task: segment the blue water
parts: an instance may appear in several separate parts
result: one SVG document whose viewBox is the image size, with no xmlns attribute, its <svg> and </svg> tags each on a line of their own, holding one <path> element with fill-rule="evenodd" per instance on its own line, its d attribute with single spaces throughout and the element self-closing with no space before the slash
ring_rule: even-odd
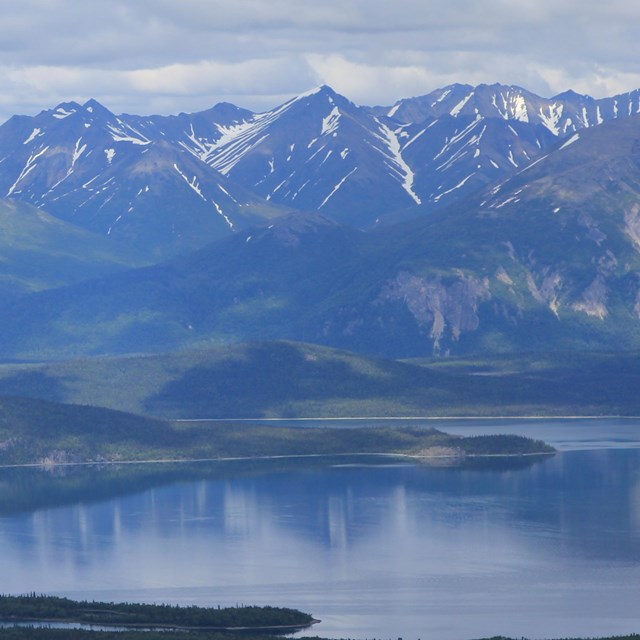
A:
<svg viewBox="0 0 640 640">
<path fill-rule="evenodd" d="M 510 421 L 499 425 L 471 423 L 445 425 L 448 431 L 515 432 L 528 427 L 531 434 L 552 441 L 563 451 L 519 469 L 499 459 L 482 469 L 437 467 L 366 459 L 341 460 L 311 467 L 276 463 L 247 468 L 226 467 L 212 471 L 212 465 L 197 466 L 189 478 L 172 476 L 141 480 L 128 468 L 125 479 L 92 495 L 92 475 L 104 471 L 85 472 L 76 484 L 89 483 L 79 491 L 68 489 L 74 474 L 45 478 L 47 501 L 58 506 L 40 506 L 34 496 L 43 490 L 42 471 L 5 471 L 0 474 L 0 593 L 36 591 L 89 599 L 165 602 L 202 605 L 267 604 L 297 607 L 323 620 L 312 633 L 329 637 L 469 639 L 499 634 L 539 638 L 640 632 L 640 423 L 633 421 L 552 422 L 531 424 Z M 22 498 L 2 502 L 8 494 Z"/>
</svg>

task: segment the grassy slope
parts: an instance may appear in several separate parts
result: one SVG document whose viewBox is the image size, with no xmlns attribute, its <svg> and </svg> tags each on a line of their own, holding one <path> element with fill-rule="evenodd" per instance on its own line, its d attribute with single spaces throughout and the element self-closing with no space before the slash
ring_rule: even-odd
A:
<svg viewBox="0 0 640 640">
<path fill-rule="evenodd" d="M 142 265 L 144 261 L 142 256 L 107 239 L 64 222 L 30 205 L 10 200 L 0 200 L 0 292 L 12 294 L 35 291 L 66 285 L 128 268 Z"/>
<path fill-rule="evenodd" d="M 0 464 L 18 464 L 48 461 L 55 462 L 77 462 L 86 460 L 127 458 L 133 451 L 144 451 L 151 457 L 174 443 L 167 429 L 167 423 L 160 421 L 101 408 L 76 406 L 23 398 L 0 397 Z M 157 447 L 161 443 L 163 448 Z"/>
<path fill-rule="evenodd" d="M 549 354 L 493 357 L 473 360 L 456 358 L 405 362 L 367 358 L 348 352 L 300 343 L 274 342 L 244 344 L 152 356 L 132 356 L 86 359 L 44 364 L 8 364 L 0 366 L 0 394 L 41 398 L 54 401 L 91 405 L 168 418 L 227 418 L 436 415 L 640 415 L 640 356 L 636 353 Z"/>
</svg>

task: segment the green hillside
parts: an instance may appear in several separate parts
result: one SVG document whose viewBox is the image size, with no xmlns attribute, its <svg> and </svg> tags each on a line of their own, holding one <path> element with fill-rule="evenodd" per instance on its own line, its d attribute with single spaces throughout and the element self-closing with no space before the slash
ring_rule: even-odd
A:
<svg viewBox="0 0 640 640">
<path fill-rule="evenodd" d="M 314 215 L 298 214 L 276 218 L 263 227 L 244 230 L 200 250 L 157 265 L 22 297 L 0 310 L 0 357 L 7 359 L 57 359 L 109 354 L 152 353 L 252 341 L 297 340 L 388 358 L 471 356 L 484 357 L 499 354 L 640 350 L 640 170 L 636 150 L 640 142 L 640 118 L 624 118 L 584 132 L 503 183 L 450 208 L 428 211 L 415 221 L 365 233 Z"/>
<path fill-rule="evenodd" d="M 0 200 L 0 293 L 13 294 L 36 291 L 62 286 L 144 264 L 144 256 L 102 237 L 60 220 L 33 206 L 13 200 Z"/>
<path fill-rule="evenodd" d="M 260 342 L 164 354 L 91 358 L 39 364 L 0 364 L 0 394 L 98 406 L 167 418 L 225 418 L 389 416 L 640 415 L 640 354 L 636 352 L 620 353 L 568 353 L 486 357 L 481 359 L 447 358 L 401 362 L 372 358 L 316 345 L 287 342 Z"/>
<path fill-rule="evenodd" d="M 558 149 L 509 180 L 446 210 L 427 211 L 416 221 L 363 233 L 316 216 L 300 214 L 280 218 L 263 227 L 244 231 L 201 250 L 160 265 L 61 290 L 36 294 L 0 313 L 0 329 L 5 337 L 0 354 L 7 358 L 54 358 L 134 352 L 154 352 L 254 340 L 298 340 L 323 344 L 365 354 L 396 358 L 565 350 L 578 351 L 640 349 L 640 244 L 640 166 L 635 160 L 635 148 L 640 141 L 640 118 L 627 118 L 585 132 L 571 145 Z"/>
<path fill-rule="evenodd" d="M 540 442 L 517 436 L 457 437 L 433 429 L 411 428 L 396 428 L 304 429 L 225 422 L 167 422 L 95 407 L 71 405 L 24 398 L 0 397 L 0 465 L 39 464 L 45 465 L 96 462 L 191 460 L 207 459 L 360 454 L 409 454 L 430 457 L 436 454 L 460 457 L 467 455 L 548 453 L 554 450 Z"/>
</svg>

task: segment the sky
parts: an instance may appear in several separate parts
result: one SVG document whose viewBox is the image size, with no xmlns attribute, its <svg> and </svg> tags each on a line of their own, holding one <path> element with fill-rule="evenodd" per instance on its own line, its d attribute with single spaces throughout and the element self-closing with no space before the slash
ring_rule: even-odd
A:
<svg viewBox="0 0 640 640">
<path fill-rule="evenodd" d="M 567 0 L 239 0 L 22 0 L 3 3 L 0 28 L 0 120 L 16 113 L 31 115 L 67 100 L 83 102 L 92 97 L 116 113 L 160 114 L 199 111 L 224 100 L 257 111 L 269 110 L 294 95 L 326 83 L 358 104 L 390 105 L 402 97 L 421 95 L 453 82 L 517 84 L 548 98 L 569 88 L 598 98 L 640 88 L 640 2 Z"/>
</svg>

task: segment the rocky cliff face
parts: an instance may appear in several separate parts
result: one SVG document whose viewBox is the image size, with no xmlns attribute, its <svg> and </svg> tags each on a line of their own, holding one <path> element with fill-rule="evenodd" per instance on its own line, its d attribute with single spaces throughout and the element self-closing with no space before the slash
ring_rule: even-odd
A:
<svg viewBox="0 0 640 640">
<path fill-rule="evenodd" d="M 401 301 L 406 307 L 431 343 L 434 352 L 439 353 L 445 342 L 457 341 L 463 332 L 477 331 L 480 323 L 478 308 L 480 303 L 491 299 L 488 279 L 481 280 L 461 273 L 454 279 L 445 282 L 441 277 L 425 278 L 418 277 L 407 272 L 399 272 L 395 278 L 384 284 L 378 298 L 378 303 Z"/>
</svg>

